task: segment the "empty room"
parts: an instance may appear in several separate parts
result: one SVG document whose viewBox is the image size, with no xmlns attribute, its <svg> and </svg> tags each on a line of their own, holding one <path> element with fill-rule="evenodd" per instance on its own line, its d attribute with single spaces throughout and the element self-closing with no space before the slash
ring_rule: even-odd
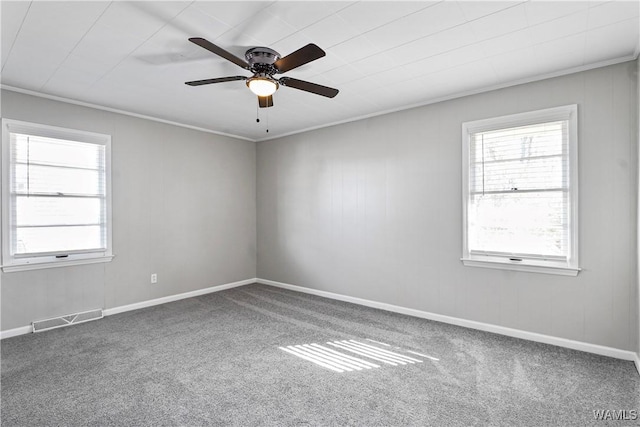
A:
<svg viewBox="0 0 640 427">
<path fill-rule="evenodd" d="M 0 425 L 13 426 L 640 426 L 640 284 L 639 275 L 640 1 L 1 1 L 0 6 L 2 144 L 0 154 Z"/>
</svg>

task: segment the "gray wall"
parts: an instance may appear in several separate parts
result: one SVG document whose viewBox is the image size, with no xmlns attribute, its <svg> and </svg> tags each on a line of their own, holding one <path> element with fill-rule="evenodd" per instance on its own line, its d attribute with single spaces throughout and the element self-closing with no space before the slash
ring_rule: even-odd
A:
<svg viewBox="0 0 640 427">
<path fill-rule="evenodd" d="M 258 277 L 476 321 L 627 350 L 637 348 L 637 232 L 638 149 L 636 61 L 503 89 L 278 139 L 258 143 L 257 159 L 258 225 Z M 465 267 L 460 263 L 462 240 L 461 153 L 461 122 L 576 103 L 579 107 L 580 253 L 582 272 L 575 277 Z"/>
<path fill-rule="evenodd" d="M 113 237 L 114 260 L 110 263 L 1 274 L 1 330 L 28 325 L 31 321 L 98 307 L 110 308 L 256 277 L 256 242 L 255 143 L 211 134 L 132 117 L 6 91 L 2 91 L 2 117 L 109 134 L 112 135 Z M 158 284 L 150 284 L 150 273 L 158 273 Z"/>
<path fill-rule="evenodd" d="M 637 325 L 636 344 L 636 351 L 640 360 L 640 247 L 639 245 L 638 254 L 637 265 L 639 269 L 638 276 L 638 280 L 636 290 L 636 296 L 637 306 L 635 312 L 635 324 Z M 638 108 L 636 114 L 638 137 L 638 143 L 640 143 L 640 56 L 637 60 L 636 76 L 638 84 L 637 101 Z M 639 208 L 638 216 L 638 227 L 639 237 L 638 244 L 640 245 L 640 210 Z M 640 170 L 638 174 L 639 185 L 640 187 Z M 640 199 L 639 201 L 639 206 L 640 208 Z"/>
<path fill-rule="evenodd" d="M 114 259 L 112 263 L 1 274 L 1 330 L 23 326 L 34 320 L 97 307 L 109 308 L 256 277 L 256 177 L 258 206 L 258 277 L 452 316 L 623 349 L 640 349 L 638 315 L 637 245 L 638 135 L 638 61 L 467 97 L 257 144 L 257 178 L 255 144 L 108 112 L 2 91 L 2 117 L 112 134 L 113 142 Z M 580 253 L 583 270 L 576 278 L 463 267 L 461 263 L 461 122 L 573 103 L 580 104 Z M 150 273 L 158 273 L 159 284 L 149 284 Z"/>
</svg>

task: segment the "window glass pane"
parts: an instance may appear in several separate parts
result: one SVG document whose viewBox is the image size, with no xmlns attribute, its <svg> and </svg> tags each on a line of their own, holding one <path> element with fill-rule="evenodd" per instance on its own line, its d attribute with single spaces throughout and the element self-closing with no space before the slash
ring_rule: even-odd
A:
<svg viewBox="0 0 640 427">
<path fill-rule="evenodd" d="M 20 134 L 12 134 L 14 142 L 13 158 L 15 162 L 27 163 L 27 162 L 40 164 L 70 167 L 77 167 L 95 169 L 104 169 L 104 156 L 105 148 L 103 145 L 72 141 Z"/>
<path fill-rule="evenodd" d="M 566 128 L 564 121 L 554 122 L 530 125 L 519 127 L 475 133 L 472 142 L 471 156 L 474 162 L 482 161 L 486 162 L 519 159 L 533 157 L 563 155 L 563 143 L 566 138 Z"/>
<path fill-rule="evenodd" d="M 77 198 L 55 197 L 36 197 L 16 196 L 15 215 L 17 226 L 65 225 L 103 224 L 106 220 L 105 216 L 103 199 L 97 198 Z"/>
<path fill-rule="evenodd" d="M 564 191 L 549 191 L 538 193 L 515 193 L 480 195 L 471 196 L 468 211 L 468 245 L 470 251 L 479 251 L 552 256 L 566 256 L 568 231 L 567 226 L 567 197 Z"/>
<path fill-rule="evenodd" d="M 542 257 L 565 258 L 569 257 L 569 214 L 570 210 L 569 175 L 569 147 L 569 120 L 558 120 L 545 123 L 539 123 L 472 133 L 469 140 L 469 166 L 467 224 L 467 248 L 469 252 Z M 491 123 L 497 127 L 502 119 L 497 119 Z M 505 118 L 504 123 L 511 119 Z"/>
<path fill-rule="evenodd" d="M 49 252 L 60 253 L 67 251 L 71 251 L 87 249 L 103 249 L 106 247 L 102 227 L 98 226 L 82 226 L 74 227 L 71 226 L 67 227 L 54 227 L 16 228 L 16 254 L 39 253 L 45 253 Z"/>
<path fill-rule="evenodd" d="M 68 195 L 70 194 L 81 195 L 105 195 L 105 190 L 104 173 L 96 170 L 61 168 L 58 167 L 21 164 L 16 164 L 15 169 L 15 178 L 13 184 L 13 191 L 22 194 L 56 194 L 60 193 Z"/>
<path fill-rule="evenodd" d="M 8 200 L 10 204 L 10 248 L 13 255 L 43 254 L 106 250 L 108 231 L 107 204 L 107 146 L 109 139 L 105 134 L 103 143 L 79 142 L 85 135 L 81 132 L 70 131 L 69 140 L 29 135 L 29 124 L 22 123 L 15 125 L 21 129 L 10 133 L 9 143 L 11 156 L 10 181 L 11 196 Z M 32 125 L 34 134 L 49 133 L 64 138 L 65 131 Z M 97 139 L 96 134 L 86 134 L 88 138 Z"/>
<path fill-rule="evenodd" d="M 471 192 L 509 191 L 515 189 L 521 190 L 542 189 L 558 189 L 568 187 L 564 171 L 566 167 L 564 158 L 560 156 L 493 162 L 483 164 L 476 164 L 471 179 Z"/>
</svg>

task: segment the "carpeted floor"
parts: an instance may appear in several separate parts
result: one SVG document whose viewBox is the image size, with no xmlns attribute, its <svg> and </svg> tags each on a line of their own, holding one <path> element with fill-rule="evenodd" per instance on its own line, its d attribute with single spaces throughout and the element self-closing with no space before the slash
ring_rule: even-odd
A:
<svg viewBox="0 0 640 427">
<path fill-rule="evenodd" d="M 267 426 L 467 426 L 478 425 L 531 426 L 640 425 L 640 420 L 595 421 L 593 410 L 625 411 L 627 419 L 640 409 L 640 380 L 633 363 L 424 320 L 261 285 L 247 286 L 109 317 L 102 320 L 1 341 L 1 426 L 203 426 L 208 425 Z M 335 367 L 348 356 L 380 367 L 347 371 L 318 365 L 319 354 L 293 345 L 320 343 L 329 366 Z"/>
</svg>

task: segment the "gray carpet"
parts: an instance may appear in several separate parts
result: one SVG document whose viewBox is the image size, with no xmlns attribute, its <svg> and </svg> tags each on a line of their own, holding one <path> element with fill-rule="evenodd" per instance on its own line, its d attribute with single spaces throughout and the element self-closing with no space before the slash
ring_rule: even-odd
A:
<svg viewBox="0 0 640 427">
<path fill-rule="evenodd" d="M 640 425 L 640 421 L 595 421 L 593 410 L 626 410 L 627 419 L 640 409 L 640 380 L 633 363 L 400 315 L 261 285 L 247 286 L 109 317 L 102 320 L 36 334 L 2 340 L 1 426 L 161 426 L 165 425 L 312 426 L 348 425 L 359 426 L 454 426 L 491 425 L 517 426 L 570 425 Z M 358 348 L 379 349 L 359 354 L 337 347 L 330 347 L 341 354 L 377 364 L 379 368 L 338 372 L 279 349 L 288 346 L 317 343 L 329 349 L 327 342 L 356 341 Z M 390 352 L 420 362 L 387 364 L 366 355 Z"/>
</svg>

